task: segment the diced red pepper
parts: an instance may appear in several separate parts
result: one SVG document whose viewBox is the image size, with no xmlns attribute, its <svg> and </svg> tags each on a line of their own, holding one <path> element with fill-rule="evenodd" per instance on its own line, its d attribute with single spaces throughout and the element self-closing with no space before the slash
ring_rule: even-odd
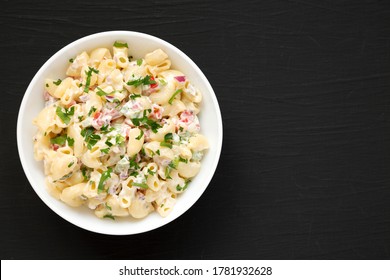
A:
<svg viewBox="0 0 390 280">
<path fill-rule="evenodd" d="M 150 84 L 151 89 L 152 88 L 156 88 L 158 85 L 156 81 L 154 84 Z M 155 81 L 155 79 L 156 78 L 152 77 L 149 79 Z"/>
<path fill-rule="evenodd" d="M 95 120 L 99 118 L 101 114 L 100 112 L 96 112 L 94 115 L 94 118 L 93 119 Z"/>
</svg>

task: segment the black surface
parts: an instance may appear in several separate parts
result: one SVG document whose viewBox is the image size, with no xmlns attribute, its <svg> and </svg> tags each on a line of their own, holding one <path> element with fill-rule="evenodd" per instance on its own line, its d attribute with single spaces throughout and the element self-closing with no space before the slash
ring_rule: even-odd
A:
<svg viewBox="0 0 390 280">
<path fill-rule="evenodd" d="M 389 259 L 390 255 L 390 57 L 390 6 L 388 1 L 223 1 L 210 3 L 195 1 L 77 1 L 2 1 L 0 12 L 2 68 L 0 113 L 1 181 L 0 211 L 1 223 L 1 259 L 63 259 L 104 258 L 157 259 Z M 220 103 L 224 126 L 224 144 L 220 163 L 210 186 L 195 206 L 177 220 L 159 229 L 139 235 L 118 237 L 95 234 L 78 228 L 65 221 L 45 206 L 29 185 L 18 158 L 16 143 L 16 119 L 22 97 L 32 77 L 48 58 L 65 45 L 83 36 L 106 30 L 130 30 L 144 32 L 164 39 L 181 49 L 195 61 L 209 79 Z"/>
</svg>

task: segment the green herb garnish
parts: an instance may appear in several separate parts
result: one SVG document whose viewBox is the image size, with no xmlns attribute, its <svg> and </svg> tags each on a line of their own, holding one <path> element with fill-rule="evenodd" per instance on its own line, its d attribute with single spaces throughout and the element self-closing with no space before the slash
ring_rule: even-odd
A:
<svg viewBox="0 0 390 280">
<path fill-rule="evenodd" d="M 113 146 L 113 144 L 108 140 L 110 139 L 106 140 L 105 144 L 109 147 Z"/>
<path fill-rule="evenodd" d="M 131 85 L 137 87 L 143 84 L 143 85 L 147 85 L 156 84 L 156 81 L 152 80 L 150 76 L 148 75 L 147 75 L 143 78 L 141 78 L 130 81 L 127 82 L 127 85 Z"/>
<path fill-rule="evenodd" d="M 66 135 L 60 135 L 62 136 L 58 136 L 54 138 L 51 138 L 50 141 L 51 144 L 56 144 L 61 146 L 65 145 L 67 137 Z"/>
<path fill-rule="evenodd" d="M 140 140 L 144 134 L 143 130 L 141 128 L 140 132 L 141 131 L 139 136 L 134 139 L 139 140 Z"/>
<path fill-rule="evenodd" d="M 111 126 L 110 129 L 108 124 L 104 125 L 103 125 L 100 130 L 103 134 L 106 134 L 114 130 L 113 126 L 112 128 Z"/>
<path fill-rule="evenodd" d="M 52 182 L 63 181 L 69 178 L 73 175 L 73 172 L 71 172 L 67 174 L 57 180 L 55 180 Z"/>
<path fill-rule="evenodd" d="M 68 168 L 70 168 L 74 163 L 74 161 L 73 161 L 68 164 Z"/>
<path fill-rule="evenodd" d="M 160 124 L 146 117 L 146 112 L 149 112 L 149 110 L 144 110 L 143 117 L 141 118 L 135 118 L 131 119 L 132 123 L 136 126 L 144 126 L 145 128 L 149 128 L 155 133 L 157 133 L 157 130 L 162 127 Z"/>
<path fill-rule="evenodd" d="M 126 43 L 124 43 L 116 41 L 115 42 L 113 45 L 115 47 L 120 48 L 124 48 L 124 47 L 128 48 L 128 44 Z"/>
<path fill-rule="evenodd" d="M 178 89 L 180 90 L 176 90 L 172 96 L 169 100 L 168 103 L 172 105 L 172 103 L 177 94 L 182 93 L 182 89 Z"/>
<path fill-rule="evenodd" d="M 86 127 L 88 128 L 84 128 L 81 132 L 81 134 L 84 138 L 87 143 L 87 148 L 90 149 L 102 138 L 98 135 L 93 133 L 94 132 L 94 128 L 92 127 Z"/>
<path fill-rule="evenodd" d="M 97 74 L 100 72 L 96 69 L 92 67 L 88 67 L 89 69 L 90 70 L 86 71 L 85 72 L 87 76 L 86 82 L 84 90 L 84 92 L 88 93 L 89 91 L 90 84 L 91 80 L 92 72 L 96 73 Z"/>
<path fill-rule="evenodd" d="M 104 188 L 104 184 L 107 179 L 111 178 L 111 175 L 112 169 L 109 167 L 107 170 L 102 173 L 98 186 L 98 191 L 97 191 L 99 195 L 102 191 L 103 193 Z"/>
<path fill-rule="evenodd" d="M 74 115 L 74 107 L 69 108 L 71 109 L 62 108 L 63 107 L 58 106 L 56 109 L 56 113 L 58 117 L 59 116 L 64 123 L 68 125 L 69 124 L 71 119 L 71 118 L 69 117 Z M 63 109 L 65 110 L 63 111 L 62 109 Z"/>
<path fill-rule="evenodd" d="M 90 178 L 90 170 L 86 168 L 88 167 L 83 167 L 82 169 L 81 167 L 81 171 L 83 176 L 86 181 L 88 181 Z"/>
<path fill-rule="evenodd" d="M 165 142 L 161 142 L 160 145 L 161 146 L 165 147 L 172 148 L 172 144 L 170 143 Z"/>
<path fill-rule="evenodd" d="M 110 150 L 109 146 L 108 148 L 102 149 L 101 150 L 102 153 L 107 154 L 108 154 Z"/>
<path fill-rule="evenodd" d="M 122 144 L 125 140 L 125 139 L 122 135 L 118 134 L 117 134 L 115 138 L 116 142 L 116 144 Z"/>
<path fill-rule="evenodd" d="M 69 137 L 67 137 L 67 141 L 69 146 L 74 146 L 74 139 Z"/>
<path fill-rule="evenodd" d="M 178 165 L 179 161 L 179 158 L 175 158 L 175 159 L 171 161 L 168 165 L 169 166 L 174 169 L 176 169 Z"/>
<path fill-rule="evenodd" d="M 172 148 L 172 143 L 171 143 L 173 138 L 173 134 L 171 133 L 167 133 L 164 137 L 164 141 L 160 143 L 160 146 L 169 147 L 167 148 Z"/>
<path fill-rule="evenodd" d="M 172 169 L 169 165 L 168 165 L 165 170 L 165 175 L 166 179 L 172 179 L 172 177 L 170 177 L 170 173 Z"/>
<path fill-rule="evenodd" d="M 99 87 L 97 87 L 98 92 L 97 90 L 96 94 L 99 96 L 105 96 L 109 94 L 110 93 L 108 93 L 104 91 Z"/>
<path fill-rule="evenodd" d="M 192 181 L 189 180 L 187 181 L 186 181 L 184 186 L 182 187 L 179 185 L 176 186 L 176 190 L 179 191 L 184 191 L 188 188 L 188 184 Z"/>
<path fill-rule="evenodd" d="M 133 101 L 135 99 L 138 98 L 142 96 L 137 94 L 133 94 L 129 96 Z"/>
<path fill-rule="evenodd" d="M 132 176 L 137 177 L 139 173 L 136 171 L 134 171 L 128 176 Z"/>
<path fill-rule="evenodd" d="M 179 156 L 179 161 L 181 162 L 188 163 L 188 159 L 185 159 Z"/>
<path fill-rule="evenodd" d="M 173 134 L 171 133 L 167 133 L 164 137 L 164 141 L 167 142 L 171 141 L 173 138 Z"/>
<path fill-rule="evenodd" d="M 62 80 L 60 79 L 56 80 L 58 81 L 53 81 L 53 85 L 54 84 L 58 86 L 61 84 Z"/>
<path fill-rule="evenodd" d="M 133 181 L 132 185 L 135 186 L 140 187 L 144 189 L 148 189 L 148 185 L 145 183 L 134 183 Z"/>
<path fill-rule="evenodd" d="M 141 66 L 143 61 L 142 59 L 137 59 L 137 61 L 136 61 L 138 66 Z"/>
<path fill-rule="evenodd" d="M 165 177 L 168 179 L 173 179 L 170 177 L 170 173 L 172 170 L 177 168 L 178 160 L 179 159 L 174 159 L 176 160 L 171 161 L 168 165 L 165 170 Z"/>
<path fill-rule="evenodd" d="M 111 214 L 107 214 L 102 217 L 104 218 L 108 218 L 114 220 L 115 220 L 115 217 Z"/>
<path fill-rule="evenodd" d="M 136 160 L 136 156 L 135 156 L 131 159 L 129 159 L 130 167 L 130 169 L 139 169 L 140 167 L 136 161 L 135 158 Z"/>
<path fill-rule="evenodd" d="M 160 84 L 163 86 L 167 85 L 167 82 L 163 79 L 159 79 Z"/>
<path fill-rule="evenodd" d="M 90 115 L 95 112 L 97 109 L 93 106 L 92 106 L 89 111 L 88 114 L 88 116 L 92 116 Z"/>
<path fill-rule="evenodd" d="M 88 138 L 92 133 L 93 135 L 94 129 L 93 127 L 92 127 L 87 127 L 83 129 L 82 129 L 80 134 L 85 138 Z"/>
<path fill-rule="evenodd" d="M 97 87 L 98 91 L 95 93 L 99 96 L 105 96 L 110 95 L 116 92 L 115 91 L 115 90 L 109 93 L 104 91 L 99 87 Z"/>
</svg>

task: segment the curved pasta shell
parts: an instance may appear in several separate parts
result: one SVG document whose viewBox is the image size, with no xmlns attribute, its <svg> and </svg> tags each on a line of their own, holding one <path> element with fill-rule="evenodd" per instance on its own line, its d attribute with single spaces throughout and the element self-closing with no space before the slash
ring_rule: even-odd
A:
<svg viewBox="0 0 390 280">
<path fill-rule="evenodd" d="M 119 198 L 115 196 L 109 196 L 109 197 L 106 201 L 106 206 L 110 208 L 109 211 L 113 216 L 123 217 L 125 216 L 129 216 L 129 210 L 128 212 L 127 208 L 123 208 L 120 203 Z"/>
<path fill-rule="evenodd" d="M 143 197 L 139 195 L 137 195 L 135 199 L 132 201 L 131 205 L 128 209 L 129 212 L 131 216 L 138 219 L 146 217 L 149 213 L 151 213 L 154 209 L 151 203 L 146 201 L 146 200 L 141 198 Z"/>
<path fill-rule="evenodd" d="M 80 77 L 82 68 L 87 65 L 88 65 L 89 55 L 84 51 L 74 59 L 74 60 L 69 66 L 66 72 L 66 75 L 69 76 L 76 77 Z"/>
<path fill-rule="evenodd" d="M 85 185 L 85 183 L 81 183 L 76 185 L 65 188 L 62 192 L 59 198 L 67 204 L 73 207 L 77 207 L 81 206 L 84 202 L 85 201 L 81 198 L 81 194 L 82 196 Z"/>
<path fill-rule="evenodd" d="M 129 140 L 127 144 L 127 155 L 130 157 L 132 157 L 138 153 L 142 148 L 142 146 L 144 142 L 144 135 L 141 136 L 140 139 L 135 139 L 141 135 L 141 130 L 138 128 L 131 128 L 128 134 L 129 138 Z"/>
<path fill-rule="evenodd" d="M 96 69 L 100 66 L 100 63 L 108 59 L 111 59 L 112 57 L 110 51 L 106 48 L 95 48 L 91 53 L 89 59 L 89 65 L 90 65 Z"/>
<path fill-rule="evenodd" d="M 149 97 L 152 102 L 160 105 L 164 105 L 168 103 L 170 98 L 172 97 L 175 91 L 175 87 L 173 83 L 168 83 L 166 86 L 162 87 L 159 91 L 152 93 Z"/>
<path fill-rule="evenodd" d="M 201 165 L 202 164 L 195 162 L 190 162 L 186 163 L 180 162 L 179 163 L 177 167 L 177 170 L 180 176 L 184 178 L 191 178 L 195 176 L 199 173 Z"/>
<path fill-rule="evenodd" d="M 173 117 L 177 115 L 181 112 L 185 110 L 186 110 L 186 108 L 185 104 L 181 101 L 177 99 L 174 99 L 172 103 L 173 104 L 166 103 L 168 104 L 163 105 L 164 110 L 163 111 L 163 116 L 166 116 Z"/>
<path fill-rule="evenodd" d="M 55 113 L 56 108 L 53 103 L 53 105 L 44 108 L 33 121 L 33 124 L 37 126 L 40 130 L 40 131 L 48 133 L 52 131 L 54 128 L 56 121 L 55 123 L 56 111 Z"/>
<path fill-rule="evenodd" d="M 102 61 L 99 66 L 98 69 L 99 73 L 98 74 L 98 84 L 102 84 L 103 82 L 110 73 L 116 69 L 116 64 L 114 60 L 112 59 L 107 59 L 103 61 Z"/>
<path fill-rule="evenodd" d="M 113 58 L 117 64 L 117 66 L 121 68 L 125 68 L 127 67 L 129 62 L 128 59 L 128 48 L 122 47 L 113 47 L 113 52 L 114 54 Z"/>
<path fill-rule="evenodd" d="M 67 132 L 68 136 L 74 140 L 73 148 L 74 154 L 77 158 L 78 157 L 82 156 L 84 149 L 84 140 L 82 136 L 81 135 L 81 128 L 76 124 L 72 124 L 74 125 L 70 125 L 67 129 Z"/>
<path fill-rule="evenodd" d="M 195 152 L 197 151 L 201 151 L 209 148 L 209 144 L 207 138 L 201 134 L 197 134 L 194 136 L 190 137 L 188 146 L 187 147 L 193 151 Z"/>
<path fill-rule="evenodd" d="M 176 203 L 176 195 L 169 192 L 167 192 L 165 196 L 163 198 L 156 201 L 156 210 L 162 217 L 166 217 L 167 216 L 172 212 L 173 208 Z"/>
<path fill-rule="evenodd" d="M 50 168 L 50 172 L 53 179 L 54 180 L 58 180 L 73 171 L 77 163 L 77 158 L 71 154 L 61 153 L 60 149 L 64 149 L 66 148 L 61 148 L 56 152 L 56 156 L 52 161 Z"/>
<path fill-rule="evenodd" d="M 48 91 L 53 97 L 60 98 L 64 95 L 65 91 L 72 86 L 72 83 L 73 79 L 69 77 L 65 79 L 57 86 L 53 92 Z"/>
<path fill-rule="evenodd" d="M 101 154 L 99 145 L 95 145 L 91 150 L 87 150 L 81 157 L 81 159 L 82 163 L 88 167 L 93 168 L 99 168 L 102 164 L 99 158 Z"/>
<path fill-rule="evenodd" d="M 153 66 L 157 65 L 161 63 L 168 58 L 168 56 L 164 51 L 160 49 L 157 49 L 152 52 L 145 55 L 145 59 L 146 63 Z"/>
<path fill-rule="evenodd" d="M 151 132 L 150 134 L 150 138 L 152 141 L 156 141 L 163 142 L 164 140 L 164 136 L 169 133 L 174 133 L 175 131 L 175 125 L 173 122 L 169 122 L 165 124 L 160 128 L 157 131 L 157 133 Z"/>
</svg>

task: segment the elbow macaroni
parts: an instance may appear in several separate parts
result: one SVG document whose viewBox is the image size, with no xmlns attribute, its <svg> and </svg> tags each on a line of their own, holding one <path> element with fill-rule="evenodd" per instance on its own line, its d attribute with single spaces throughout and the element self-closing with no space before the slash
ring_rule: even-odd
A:
<svg viewBox="0 0 390 280">
<path fill-rule="evenodd" d="M 202 98 L 200 91 L 195 88 L 182 72 L 170 68 L 171 63 L 167 54 L 163 50 L 158 49 L 137 60 L 129 60 L 127 44 L 115 42 L 112 52 L 107 48 L 98 48 L 89 53 L 83 52 L 70 61 L 64 80 L 45 79 L 45 92 L 46 106 L 32 122 L 39 129 L 34 139 L 34 153 L 36 160 L 43 160 L 44 164 L 46 188 L 50 194 L 72 207 L 87 206 L 100 218 L 110 218 L 131 216 L 137 219 L 143 218 L 155 211 L 164 218 L 173 210 L 178 195 L 186 190 L 190 181 L 200 171 L 203 154 L 209 147 L 207 138 L 200 134 L 200 124 L 197 116 Z"/>
</svg>

